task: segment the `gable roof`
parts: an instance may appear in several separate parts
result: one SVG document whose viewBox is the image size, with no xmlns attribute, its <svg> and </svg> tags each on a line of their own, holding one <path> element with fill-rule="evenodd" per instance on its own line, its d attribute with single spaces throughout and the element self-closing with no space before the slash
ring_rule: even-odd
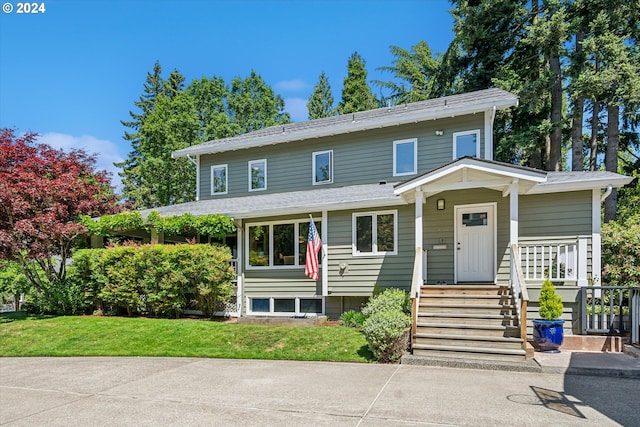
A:
<svg viewBox="0 0 640 427">
<path fill-rule="evenodd" d="M 508 92 L 494 88 L 418 102 L 348 114 L 302 122 L 273 126 L 233 137 L 214 140 L 172 152 L 174 158 L 193 155 L 210 154 L 303 140 L 400 125 L 482 112 L 494 109 L 502 109 L 518 105 L 518 97 Z"/>
</svg>

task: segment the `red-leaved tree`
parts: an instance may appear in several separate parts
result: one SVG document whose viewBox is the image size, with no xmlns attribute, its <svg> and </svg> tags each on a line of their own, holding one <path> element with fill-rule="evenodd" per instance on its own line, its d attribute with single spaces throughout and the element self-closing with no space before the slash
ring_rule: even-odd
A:
<svg viewBox="0 0 640 427">
<path fill-rule="evenodd" d="M 119 206 L 110 184 L 108 172 L 95 170 L 95 158 L 81 150 L 74 150 L 68 153 L 36 142 L 37 134 L 30 133 L 16 138 L 13 129 L 0 129 L 0 259 L 19 261 L 28 279 L 37 290 L 42 290 L 45 279 L 49 283 L 61 283 L 66 277 L 65 265 L 75 239 L 87 232 L 86 228 L 75 222 L 79 215 L 99 216 L 119 211 Z"/>
</svg>

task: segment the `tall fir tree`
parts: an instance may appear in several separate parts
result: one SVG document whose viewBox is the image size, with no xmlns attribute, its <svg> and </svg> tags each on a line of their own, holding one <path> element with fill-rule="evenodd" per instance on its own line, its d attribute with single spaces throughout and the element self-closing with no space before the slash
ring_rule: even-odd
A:
<svg viewBox="0 0 640 427">
<path fill-rule="evenodd" d="M 310 120 L 329 117 L 336 115 L 336 109 L 334 106 L 334 100 L 328 78 L 327 77 L 324 71 L 322 71 L 319 77 L 318 82 L 314 88 L 314 90 L 307 103 L 308 117 Z"/>
<path fill-rule="evenodd" d="M 348 60 L 347 69 L 347 75 L 344 80 L 343 85 L 341 99 L 337 107 L 338 114 L 344 114 L 374 109 L 379 106 L 378 102 L 372 92 L 367 80 L 367 73 L 364 59 L 355 51 Z"/>
</svg>

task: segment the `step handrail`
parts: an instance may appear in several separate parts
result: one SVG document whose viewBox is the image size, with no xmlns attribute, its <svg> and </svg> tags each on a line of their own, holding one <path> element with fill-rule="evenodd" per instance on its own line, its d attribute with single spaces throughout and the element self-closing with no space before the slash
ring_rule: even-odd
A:
<svg viewBox="0 0 640 427">
<path fill-rule="evenodd" d="M 520 336 L 523 340 L 523 349 L 526 350 L 527 340 L 526 341 L 527 331 L 527 310 L 529 299 L 528 292 L 522 269 L 522 265 L 520 257 L 517 243 L 513 243 L 511 246 L 511 262 L 512 266 L 511 275 L 511 284 L 512 290 L 516 299 L 516 305 L 518 308 L 518 312 L 520 331 Z"/>
</svg>

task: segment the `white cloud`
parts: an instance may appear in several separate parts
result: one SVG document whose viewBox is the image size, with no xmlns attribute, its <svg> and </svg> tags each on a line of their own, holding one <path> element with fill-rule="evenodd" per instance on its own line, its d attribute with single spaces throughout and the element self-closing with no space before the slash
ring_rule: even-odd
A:
<svg viewBox="0 0 640 427">
<path fill-rule="evenodd" d="M 301 98 L 285 98 L 285 110 L 290 114 L 292 121 L 297 122 L 304 121 L 308 120 L 308 113 L 307 104 L 308 100 Z"/>
<path fill-rule="evenodd" d="M 286 80 L 275 83 L 275 88 L 277 91 L 296 92 L 304 90 L 308 88 L 308 86 L 304 80 L 300 79 L 296 79 L 292 80 Z"/>
<path fill-rule="evenodd" d="M 119 147 L 111 141 L 99 139 L 93 136 L 88 135 L 76 136 L 53 132 L 49 132 L 39 136 L 37 142 L 49 145 L 55 148 L 63 150 L 67 152 L 73 149 L 83 149 L 89 154 L 96 155 L 96 170 L 108 170 L 113 175 L 111 176 L 112 184 L 118 193 L 121 188 L 121 179 L 118 175 L 119 169 L 114 166 L 113 163 L 125 160 L 119 152 Z"/>
</svg>

